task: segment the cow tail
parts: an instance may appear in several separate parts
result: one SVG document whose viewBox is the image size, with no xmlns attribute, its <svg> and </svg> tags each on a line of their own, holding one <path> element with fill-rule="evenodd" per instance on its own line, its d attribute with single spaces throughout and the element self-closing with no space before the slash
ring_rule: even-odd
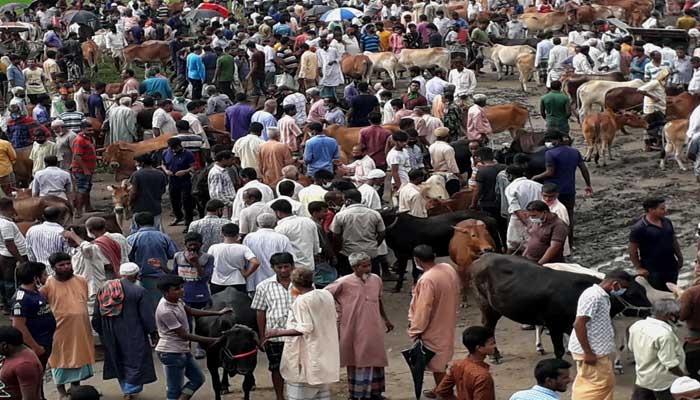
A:
<svg viewBox="0 0 700 400">
<path fill-rule="evenodd" d="M 666 156 L 666 124 L 662 127 L 661 138 L 661 143 L 660 160 L 665 160 Z M 675 153 L 678 154 L 678 152 Z"/>
<path fill-rule="evenodd" d="M 601 135 L 602 131 L 601 122 L 599 118 L 596 118 L 596 121 L 594 125 L 595 139 L 593 140 L 593 144 L 595 153 L 595 157 L 594 160 L 597 165 L 600 157 L 599 153 L 600 147 L 602 144 L 602 140 Z"/>
<path fill-rule="evenodd" d="M 580 125 L 581 123 L 581 112 L 582 108 L 581 99 L 579 92 L 580 92 L 580 86 L 576 91 L 576 95 L 577 111 L 576 116 L 577 114 L 577 120 Z"/>
</svg>

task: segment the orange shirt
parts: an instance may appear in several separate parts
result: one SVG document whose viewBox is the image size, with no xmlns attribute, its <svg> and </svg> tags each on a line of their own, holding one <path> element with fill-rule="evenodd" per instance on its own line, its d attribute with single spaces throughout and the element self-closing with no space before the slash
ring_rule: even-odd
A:
<svg viewBox="0 0 700 400">
<path fill-rule="evenodd" d="M 390 47 L 389 42 L 392 32 L 385 30 L 381 31 L 378 31 L 377 34 L 379 36 L 380 42 L 380 50 L 384 52 L 385 51 L 390 51 Z"/>
<path fill-rule="evenodd" d="M 495 388 L 492 376 L 489 371 L 489 365 L 483 362 L 474 361 L 468 358 L 465 358 L 454 363 L 435 391 L 438 396 L 447 400 L 495 400 Z M 456 385 L 457 391 L 456 397 L 454 394 L 454 388 Z"/>
</svg>

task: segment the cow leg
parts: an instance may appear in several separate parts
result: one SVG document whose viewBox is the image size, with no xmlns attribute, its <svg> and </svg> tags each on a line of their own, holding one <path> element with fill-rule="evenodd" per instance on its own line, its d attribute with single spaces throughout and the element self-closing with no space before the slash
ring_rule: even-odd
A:
<svg viewBox="0 0 700 400">
<path fill-rule="evenodd" d="M 562 359 L 565 353 L 564 341 L 563 336 L 565 331 L 560 327 L 549 327 L 550 335 L 552 342 L 556 358 Z"/>
<path fill-rule="evenodd" d="M 398 275 L 397 282 L 393 290 L 394 293 L 398 293 L 401 291 L 403 284 L 407 267 L 408 259 L 405 255 L 397 255 L 396 267 L 397 275 Z"/>
<path fill-rule="evenodd" d="M 545 355 L 545 351 L 544 348 L 542 344 L 542 338 L 543 328 L 545 328 L 541 325 L 536 325 L 535 334 L 535 340 L 536 352 L 541 355 Z"/>
<path fill-rule="evenodd" d="M 501 316 L 501 314 L 497 311 L 487 304 L 480 304 L 480 308 L 482 313 L 482 324 L 493 332 L 495 337 L 495 330 L 497 323 Z M 496 347 L 494 354 L 488 358 L 495 364 L 499 364 L 502 357 L 499 350 Z"/>
<path fill-rule="evenodd" d="M 498 81 L 502 80 L 502 74 L 501 70 L 502 66 L 500 60 L 496 59 L 498 60 L 495 60 L 494 64 L 496 68 L 497 75 L 497 79 Z"/>
<path fill-rule="evenodd" d="M 607 164 L 606 163 L 606 150 L 609 154 L 609 148 L 606 140 L 603 140 L 601 144 L 602 150 L 602 154 L 603 164 L 604 168 Z"/>
<path fill-rule="evenodd" d="M 220 363 L 218 355 L 213 352 L 208 352 L 206 360 L 207 360 L 207 368 L 210 373 L 212 381 L 212 388 L 215 396 L 215 400 L 221 400 L 221 383 L 219 375 L 219 365 Z M 226 374 L 224 371 L 224 377 Z"/>
<path fill-rule="evenodd" d="M 686 171 L 687 169 L 684 165 L 682 161 L 682 151 L 681 153 L 682 146 L 675 145 L 675 158 L 678 165 L 681 171 Z"/>
<path fill-rule="evenodd" d="M 243 381 L 242 386 L 244 394 L 244 400 L 250 400 L 250 393 L 255 385 L 255 379 L 253 374 L 252 372 L 246 375 L 245 374 Z"/>
</svg>

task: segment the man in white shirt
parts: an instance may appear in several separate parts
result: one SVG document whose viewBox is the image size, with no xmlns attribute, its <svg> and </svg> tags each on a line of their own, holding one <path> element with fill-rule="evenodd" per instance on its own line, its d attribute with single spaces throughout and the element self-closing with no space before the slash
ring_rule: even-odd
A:
<svg viewBox="0 0 700 400">
<path fill-rule="evenodd" d="M 508 39 L 525 39 L 525 27 L 524 25 L 517 15 L 512 15 L 511 20 L 507 22 L 507 35 Z"/>
<path fill-rule="evenodd" d="M 559 187 L 557 184 L 549 182 L 542 185 L 542 198 L 549 208 L 551 213 L 556 214 L 558 218 L 568 226 L 570 227 L 570 222 L 568 212 L 566 208 L 558 199 L 559 191 Z M 563 256 L 567 256 L 571 255 L 568 236 L 564 242 L 563 251 Z"/>
<path fill-rule="evenodd" d="M 262 199 L 262 193 L 256 188 L 249 188 L 243 192 L 243 197 L 246 207 L 240 212 L 239 221 L 240 233 L 243 235 L 254 232 L 258 229 L 257 218 L 260 214 L 267 213 L 272 213 L 272 211 Z"/>
<path fill-rule="evenodd" d="M 236 140 L 233 149 L 233 153 L 241 160 L 241 168 L 254 168 L 259 175 L 260 171 L 258 164 L 258 155 L 261 147 L 265 142 L 261 137 L 263 126 L 260 122 L 251 122 L 249 128 L 249 134 Z"/>
<path fill-rule="evenodd" d="M 450 139 L 448 128 L 443 127 L 435 130 L 436 141 L 430 145 L 428 150 L 431 158 L 431 163 L 436 174 L 439 174 L 445 178 L 447 191 L 450 195 L 460 190 L 460 182 L 457 177 L 460 177 L 459 170 L 455 157 L 455 149 L 448 143 Z"/>
<path fill-rule="evenodd" d="M 270 259 L 273 254 L 285 252 L 292 253 L 293 249 L 289 240 L 285 235 L 278 233 L 274 231 L 277 219 L 274 213 L 263 213 L 257 216 L 256 222 L 258 226 L 258 230 L 245 236 L 242 243 L 252 251 L 260 262 L 260 267 L 247 279 L 247 289 L 249 293 L 256 291 L 256 288 L 259 283 L 275 274 L 270 264 Z"/>
<path fill-rule="evenodd" d="M 588 46 L 575 46 L 575 55 L 572 61 L 572 65 L 576 74 L 593 74 L 594 72 L 591 64 L 588 57 Z"/>
<path fill-rule="evenodd" d="M 700 57 L 693 56 L 690 61 L 693 71 L 692 77 L 688 85 L 688 90 L 691 94 L 695 94 L 700 93 Z"/>
<path fill-rule="evenodd" d="M 45 196 L 56 196 L 67 200 L 72 187 L 71 175 L 66 171 L 58 167 L 58 161 L 57 157 L 53 155 L 49 155 L 44 158 L 45 168 L 35 173 L 31 184 L 32 190 L 32 196 L 36 197 Z"/>
<path fill-rule="evenodd" d="M 368 173 L 366 182 L 358 187 L 358 191 L 361 193 L 362 197 L 361 203 L 371 209 L 376 210 L 380 210 L 382 206 L 381 199 L 377 190 L 378 189 L 383 187 L 386 175 L 384 171 L 378 169 L 374 169 Z"/>
<path fill-rule="evenodd" d="M 464 61 L 463 59 L 456 59 L 454 63 L 455 68 L 450 71 L 448 77 L 448 82 L 455 86 L 455 97 L 459 97 L 463 99 L 472 94 L 477 85 L 476 77 L 473 71 L 465 68 Z"/>
<path fill-rule="evenodd" d="M 531 201 L 538 200 L 542 200 L 542 185 L 525 177 L 526 170 L 523 167 L 512 165 L 506 168 L 506 173 L 509 177 L 510 183 L 505 190 L 505 196 L 508 203 L 508 211 L 510 215 L 506 236 L 507 241 L 508 253 L 512 254 L 520 250 L 527 244 L 528 238 L 527 227 L 529 224 L 529 218 L 526 208 Z"/>
<path fill-rule="evenodd" d="M 580 46 L 584 44 L 586 40 L 585 32 L 582 32 L 582 28 L 580 25 L 576 25 L 572 31 L 568 33 L 568 43 L 573 44 L 577 46 Z"/>
<path fill-rule="evenodd" d="M 123 58 L 122 51 L 128 44 L 124 35 L 122 32 L 118 32 L 116 26 L 112 26 L 109 33 L 105 36 L 107 49 L 111 52 L 111 55 L 114 61 L 117 70 L 120 70 L 120 60 Z"/>
<path fill-rule="evenodd" d="M 308 206 L 312 201 L 324 201 L 324 197 L 327 192 L 326 187 L 332 180 L 334 176 L 330 171 L 324 170 L 317 170 L 313 178 L 313 183 L 299 191 L 298 198 L 302 206 L 302 215 L 308 217 L 309 217 Z"/>
<path fill-rule="evenodd" d="M 205 111 L 207 104 L 204 100 L 193 100 L 186 104 L 187 112 L 181 118 L 189 123 L 189 130 L 192 134 L 199 135 L 202 139 L 202 149 L 210 149 L 210 145 L 209 140 L 202 126 L 202 124 L 198 117 L 201 114 Z"/>
<path fill-rule="evenodd" d="M 404 131 L 400 131 L 392 134 L 392 139 L 394 142 L 394 146 L 387 154 L 386 160 L 389 167 L 392 180 L 393 193 L 397 193 L 402 186 L 409 183 L 409 178 L 408 174 L 411 168 L 411 164 L 410 157 L 406 148 L 408 141 L 408 136 Z"/>
<path fill-rule="evenodd" d="M 344 175 L 349 175 L 351 180 L 358 186 L 365 182 L 368 173 L 375 169 L 375 163 L 372 158 L 366 154 L 366 149 L 360 144 L 358 144 L 353 146 L 351 154 L 353 161 L 352 163 L 340 167 Z"/>
<path fill-rule="evenodd" d="M 315 269 L 314 255 L 319 254 L 321 251 L 319 238 L 316 224 L 311 218 L 292 215 L 292 211 L 290 203 L 285 200 L 277 200 L 270 206 L 279 220 L 275 231 L 284 235 L 289 239 L 293 249 L 292 253 L 294 257 L 296 267 L 311 270 Z"/>
<path fill-rule="evenodd" d="M 424 181 L 425 175 L 423 171 L 419 169 L 413 169 L 408 174 L 410 181 L 401 188 L 398 193 L 399 202 L 398 212 L 406 212 L 410 215 L 421 218 L 426 218 L 428 217 L 426 205 L 426 200 L 423 196 L 418 186 Z"/>
<path fill-rule="evenodd" d="M 210 284 L 211 295 L 224 290 L 228 287 L 232 287 L 242 292 L 247 293 L 246 279 L 256 271 L 260 264 L 254 253 L 247 247 L 239 243 L 239 229 L 237 225 L 232 223 L 222 226 L 223 243 L 218 243 L 209 247 L 207 253 L 214 257 L 214 266 Z"/>
<path fill-rule="evenodd" d="M 607 72 L 620 72 L 620 60 L 621 62 L 620 54 L 618 50 L 614 48 L 615 44 L 612 42 L 605 42 L 605 53 L 602 58 L 603 60 L 599 67 L 599 70 Z"/>
<path fill-rule="evenodd" d="M 270 207 L 272 203 L 278 200 L 282 199 L 286 200 L 290 203 L 292 207 L 292 211 L 293 215 L 303 216 L 302 209 L 302 204 L 298 201 L 293 198 L 294 193 L 295 189 L 295 182 L 291 180 L 287 179 L 282 181 L 278 184 L 277 189 L 278 197 L 274 199 L 267 203 L 267 206 Z"/>
<path fill-rule="evenodd" d="M 425 83 L 426 97 L 429 104 L 433 104 L 432 103 L 435 97 L 444 93 L 444 88 L 450 83 L 443 79 L 444 75 L 444 71 L 438 67 L 433 70 L 433 77 Z"/>
<path fill-rule="evenodd" d="M 253 168 L 244 168 L 240 173 L 241 181 L 246 184 L 237 191 L 232 207 L 232 214 L 231 221 L 238 224 L 241 212 L 245 208 L 245 203 L 243 197 L 243 193 L 248 189 L 255 188 L 259 190 L 262 196 L 262 201 L 266 203 L 270 201 L 274 198 L 274 194 L 271 188 L 257 180 L 257 174 Z"/>
<path fill-rule="evenodd" d="M 554 46 L 553 42 L 549 38 L 551 34 L 544 34 L 540 36 L 541 41 L 537 45 L 535 57 L 535 66 L 539 73 L 540 78 L 544 77 L 547 73 L 543 72 L 547 70 L 549 53 Z"/>
</svg>

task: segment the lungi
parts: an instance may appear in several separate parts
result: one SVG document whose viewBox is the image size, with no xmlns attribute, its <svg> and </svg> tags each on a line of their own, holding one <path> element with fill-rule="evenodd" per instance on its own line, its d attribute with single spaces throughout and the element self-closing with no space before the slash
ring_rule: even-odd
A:
<svg viewBox="0 0 700 400">
<path fill-rule="evenodd" d="M 576 363 L 577 370 L 577 374 L 572 387 L 572 400 L 612 400 L 615 383 L 615 379 L 612 360 L 610 355 L 599 356 L 594 365 L 589 365 L 584 362 L 582 354 L 571 353 Z"/>
<path fill-rule="evenodd" d="M 286 382 L 287 396 L 287 400 L 331 400 L 330 389 L 330 384 L 311 385 L 303 383 L 296 383 Z"/>
<path fill-rule="evenodd" d="M 382 394 L 385 390 L 385 376 L 383 367 L 354 367 L 348 366 L 347 369 L 349 396 L 354 399 L 382 399 Z"/>
</svg>

